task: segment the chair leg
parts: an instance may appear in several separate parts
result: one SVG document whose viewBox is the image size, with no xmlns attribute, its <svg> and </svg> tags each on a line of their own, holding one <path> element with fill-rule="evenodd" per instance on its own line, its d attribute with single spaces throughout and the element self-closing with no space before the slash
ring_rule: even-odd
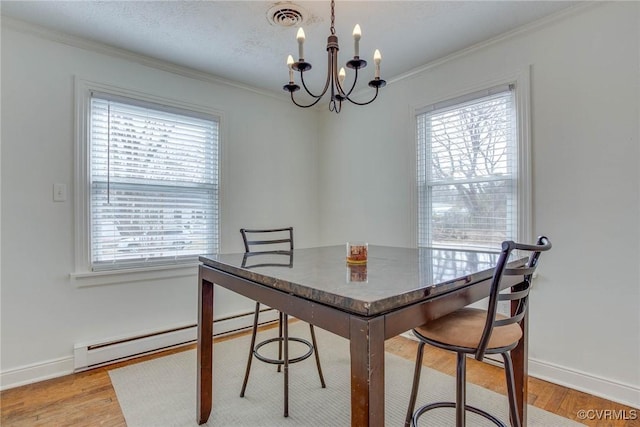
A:
<svg viewBox="0 0 640 427">
<path fill-rule="evenodd" d="M 279 342 L 281 342 L 283 346 L 284 352 L 284 417 L 288 417 L 289 377 L 289 355 L 288 348 L 289 350 L 288 341 L 288 315 L 283 313 L 282 315 L 283 323 L 282 321 L 283 336 L 283 340 Z"/>
<path fill-rule="evenodd" d="M 456 427 L 464 427 L 466 422 L 465 417 L 466 419 L 466 354 L 459 352 L 457 354 L 456 381 Z"/>
<path fill-rule="evenodd" d="M 283 339 L 282 341 L 283 335 L 283 319 L 284 313 L 280 312 L 279 313 L 279 317 L 278 324 L 279 334 L 278 336 L 280 340 L 279 339 L 278 350 L 278 359 L 282 361 Z M 281 372 L 281 365 L 277 365 L 277 372 Z"/>
<path fill-rule="evenodd" d="M 260 303 L 256 301 L 256 306 L 255 308 L 251 342 L 249 352 L 243 385 L 241 390 L 240 397 L 244 397 L 249 376 L 254 353 L 254 349 L 255 345 L 259 316 L 260 308 Z"/>
<path fill-rule="evenodd" d="M 324 379 L 320 362 L 317 343 L 314 328 L 312 324 L 309 324 L 310 329 L 310 333 L 314 350 L 317 367 L 320 380 L 322 388 L 326 388 L 325 380 Z"/>
<path fill-rule="evenodd" d="M 418 347 L 416 358 L 413 381 L 405 423 L 405 427 L 409 427 L 412 419 L 416 401 L 420 378 L 422 366 L 423 356 L 423 351 L 425 346 L 425 342 L 419 342 Z"/>
<path fill-rule="evenodd" d="M 519 415 L 516 401 L 515 386 L 513 367 L 512 359 L 508 351 L 502 354 L 504 362 L 504 366 L 506 378 L 507 386 L 507 393 L 509 401 L 509 409 L 511 425 L 514 427 L 521 427 Z"/>
</svg>

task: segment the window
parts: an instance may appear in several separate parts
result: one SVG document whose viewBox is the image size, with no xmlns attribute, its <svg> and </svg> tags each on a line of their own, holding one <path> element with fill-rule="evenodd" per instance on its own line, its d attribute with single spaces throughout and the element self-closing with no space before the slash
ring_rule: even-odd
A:
<svg viewBox="0 0 640 427">
<path fill-rule="evenodd" d="M 503 240 L 527 238 L 526 223 L 526 204 L 525 186 L 524 167 L 519 155 L 525 156 L 518 128 L 514 85 L 506 85 L 433 105 L 419 111 L 416 116 L 417 132 L 418 241 L 418 246 L 458 248 L 497 248 Z"/>
<path fill-rule="evenodd" d="M 211 114 L 90 90 L 87 103 L 86 155 L 84 201 L 86 234 L 88 238 L 86 256 L 89 270 L 96 271 L 178 264 L 196 261 L 199 254 L 218 252 L 218 150 L 219 118 Z"/>
</svg>

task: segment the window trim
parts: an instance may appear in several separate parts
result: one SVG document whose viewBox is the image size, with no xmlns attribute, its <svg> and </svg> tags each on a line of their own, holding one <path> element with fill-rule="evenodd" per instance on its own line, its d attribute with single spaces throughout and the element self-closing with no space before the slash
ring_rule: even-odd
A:
<svg viewBox="0 0 640 427">
<path fill-rule="evenodd" d="M 74 80 L 75 98 L 75 125 L 74 205 L 75 223 L 74 252 L 74 271 L 70 273 L 70 279 L 80 287 L 164 278 L 191 276 L 197 274 L 197 262 L 174 264 L 162 264 L 151 266 L 94 271 L 91 269 L 90 248 L 90 198 L 89 177 L 90 151 L 87 141 L 90 124 L 90 115 L 91 93 L 96 92 L 123 99 L 133 99 L 142 103 L 165 106 L 169 112 L 173 109 L 190 111 L 217 119 L 219 128 L 218 135 L 218 201 L 219 207 L 221 198 L 222 156 L 224 114 L 212 108 L 153 95 L 104 83 L 87 80 L 76 76 Z M 218 248 L 220 241 L 220 206 L 218 216 Z"/>
<path fill-rule="evenodd" d="M 516 132 L 517 136 L 516 155 L 518 172 L 517 179 L 517 195 L 518 213 L 517 236 L 518 241 L 529 242 L 533 238 L 532 215 L 532 159 L 530 138 L 530 69 L 526 67 L 511 74 L 489 81 L 478 83 L 456 92 L 448 92 L 436 98 L 427 99 L 410 108 L 411 142 L 411 162 L 410 169 L 411 205 L 409 221 L 411 225 L 411 231 L 410 242 L 412 247 L 418 247 L 418 221 L 419 217 L 417 171 L 417 152 L 418 146 L 417 123 L 416 116 L 429 110 L 426 106 L 444 107 L 453 101 L 463 102 L 469 97 L 479 93 L 486 92 L 498 86 L 515 85 L 514 94 L 516 110 Z"/>
</svg>

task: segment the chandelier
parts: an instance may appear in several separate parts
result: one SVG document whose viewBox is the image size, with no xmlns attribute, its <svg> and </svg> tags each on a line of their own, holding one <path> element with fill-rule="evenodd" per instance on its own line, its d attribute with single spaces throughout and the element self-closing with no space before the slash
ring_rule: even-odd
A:
<svg viewBox="0 0 640 427">
<path fill-rule="evenodd" d="M 380 78 L 380 70 L 381 54 L 376 48 L 374 55 L 375 73 L 374 79 L 370 81 L 368 85 L 375 89 L 375 93 L 369 101 L 359 102 L 352 99 L 351 95 L 356 86 L 358 79 L 358 71 L 366 66 L 367 62 L 359 57 L 359 41 L 361 37 L 360 25 L 356 25 L 353 32 L 354 44 L 354 57 L 346 63 L 346 67 L 355 70 L 353 82 L 348 90 L 344 86 L 347 71 L 342 67 L 338 73 L 338 55 L 339 47 L 334 25 L 335 17 L 335 1 L 331 0 L 331 19 L 330 34 L 327 41 L 328 63 L 328 70 L 325 85 L 321 93 L 316 95 L 307 86 L 304 79 L 304 74 L 312 68 L 311 64 L 304 61 L 304 47 L 305 35 L 303 29 L 299 28 L 297 35 L 299 54 L 299 60 L 294 62 L 292 55 L 288 56 L 287 63 L 289 70 L 289 83 L 283 86 L 284 90 L 290 92 L 292 102 L 299 107 L 308 108 L 317 104 L 329 90 L 330 95 L 329 104 L 329 110 L 340 113 L 343 101 L 348 101 L 357 105 L 366 105 L 372 102 L 377 98 L 379 89 L 386 85 L 386 81 Z M 302 104 L 295 100 L 294 93 L 299 90 L 300 86 L 294 83 L 294 71 L 300 71 L 300 82 L 308 95 L 314 99 L 309 105 Z"/>
</svg>

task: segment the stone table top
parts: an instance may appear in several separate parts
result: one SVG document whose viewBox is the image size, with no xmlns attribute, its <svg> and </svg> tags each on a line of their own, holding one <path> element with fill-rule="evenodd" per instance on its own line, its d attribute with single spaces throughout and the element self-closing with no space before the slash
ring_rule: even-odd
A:
<svg viewBox="0 0 640 427">
<path fill-rule="evenodd" d="M 289 252 L 247 254 L 242 253 L 206 255 L 199 257 L 202 264 L 233 275 L 316 302 L 365 316 L 375 315 L 468 286 L 491 277 L 499 253 L 465 250 L 423 248 L 406 248 L 369 245 L 367 263 L 360 265 L 347 265 L 345 245 L 299 249 Z"/>
</svg>

